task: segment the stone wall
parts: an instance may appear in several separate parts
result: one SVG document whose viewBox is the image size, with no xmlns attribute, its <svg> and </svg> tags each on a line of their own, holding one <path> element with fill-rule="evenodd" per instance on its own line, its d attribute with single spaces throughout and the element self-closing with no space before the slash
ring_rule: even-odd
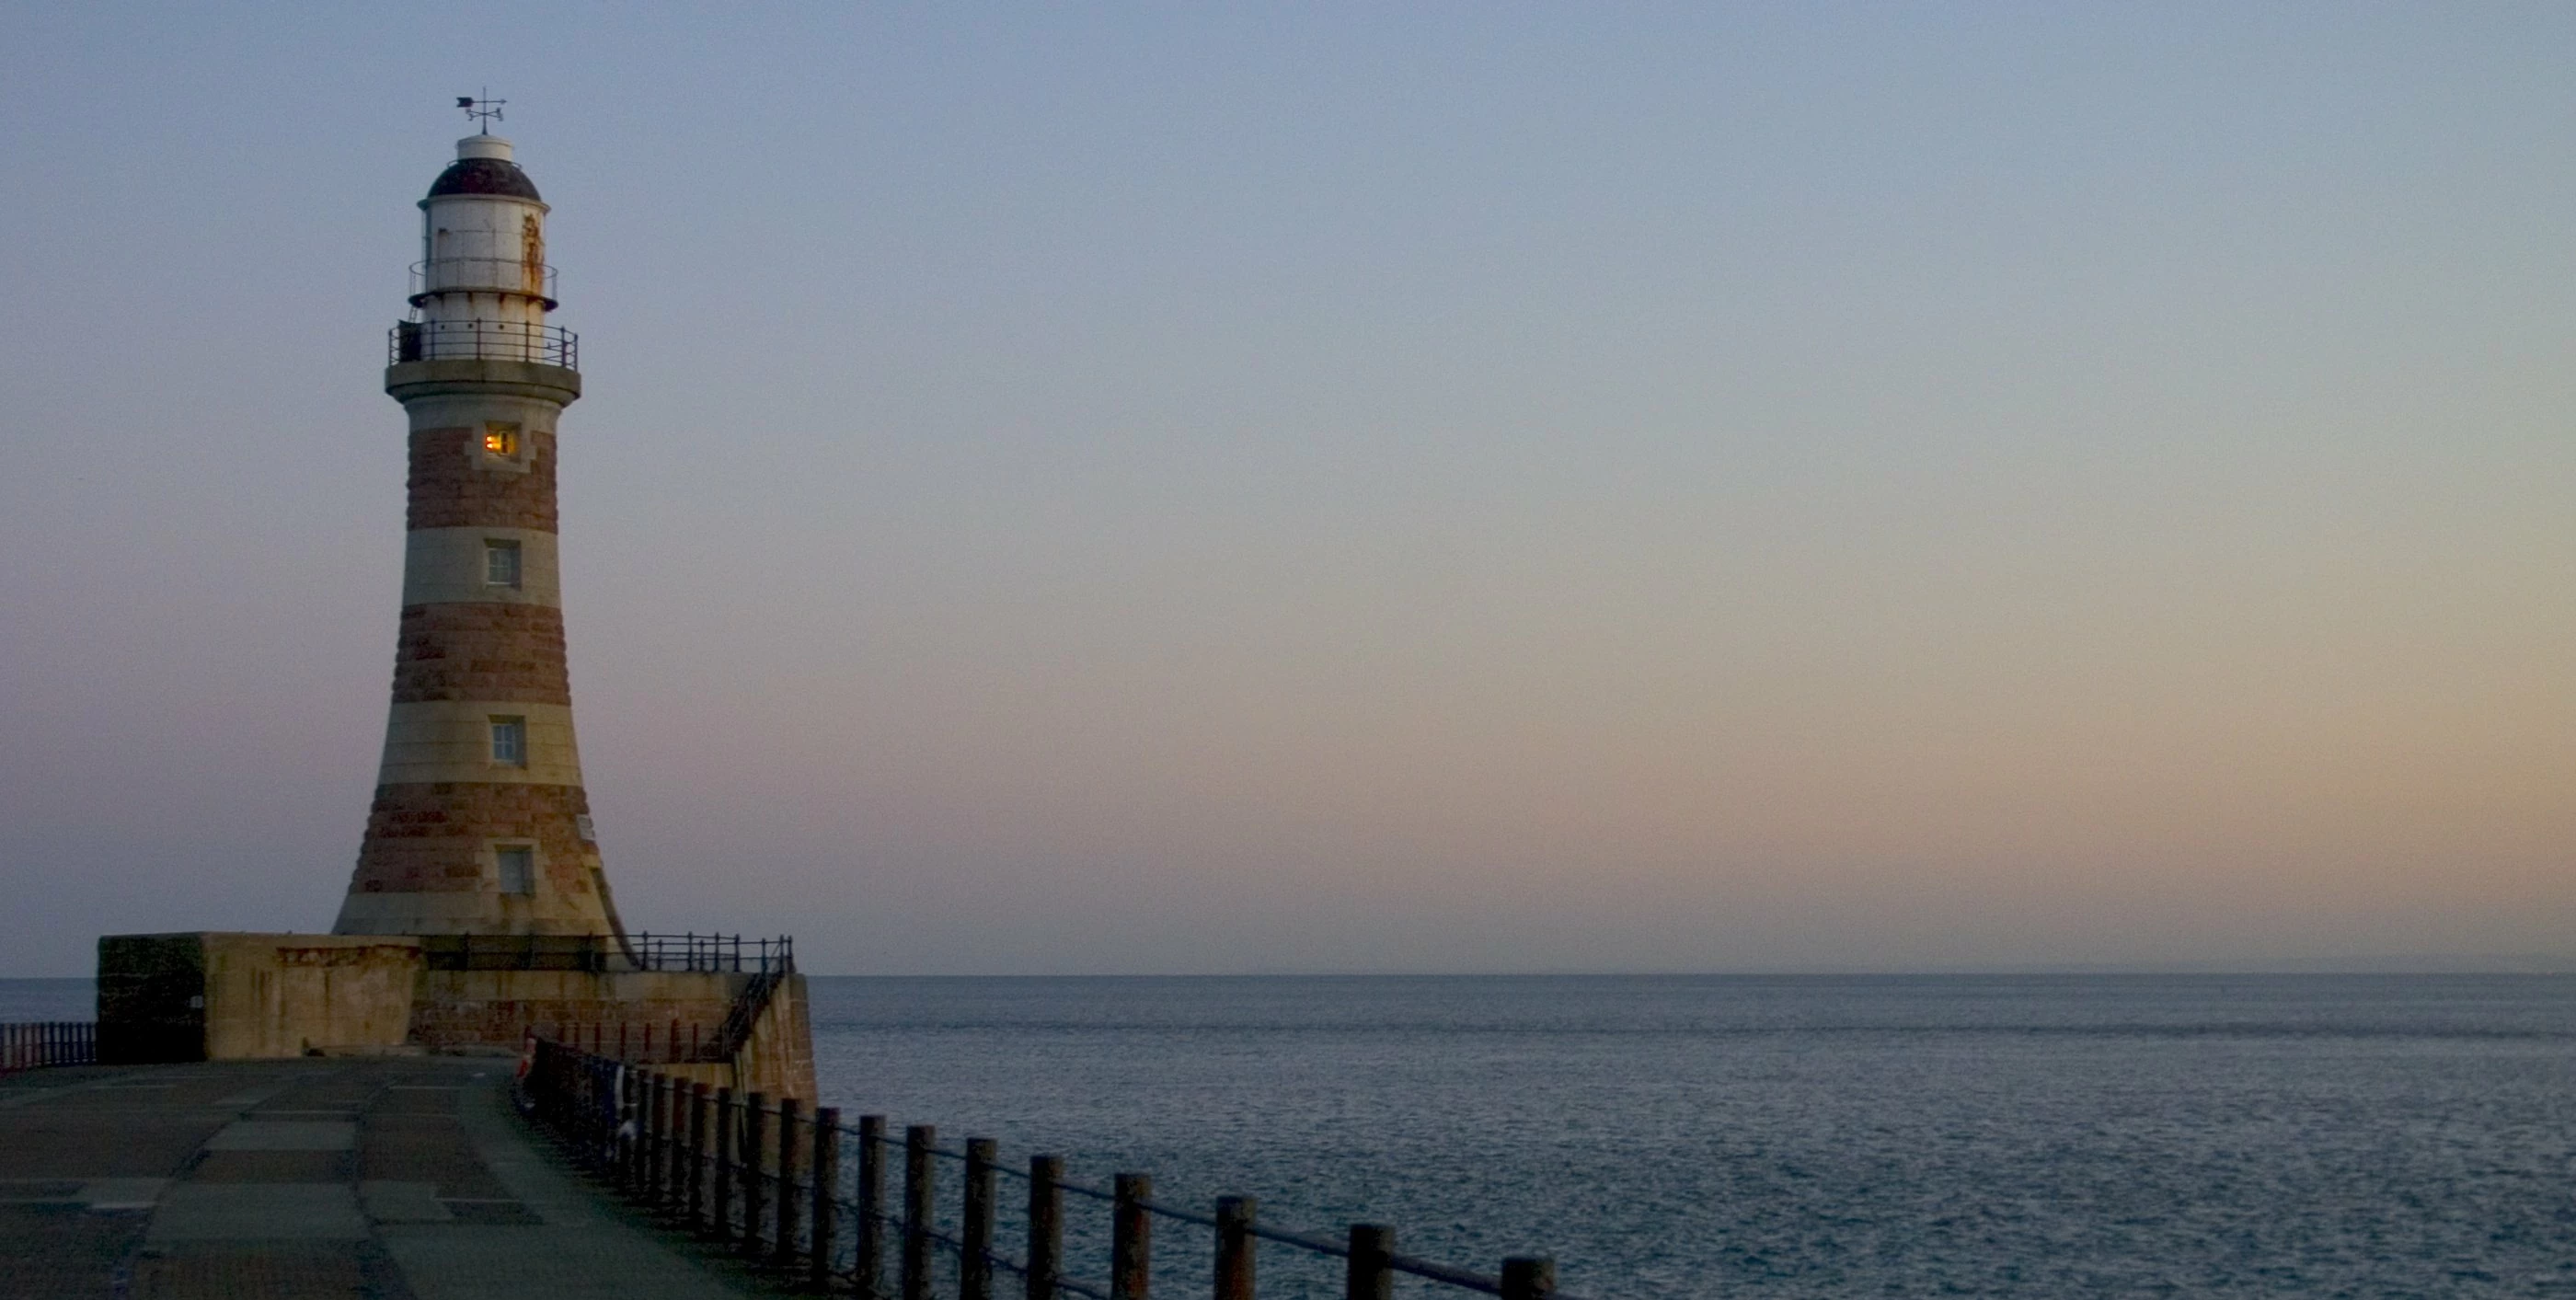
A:
<svg viewBox="0 0 2576 1300">
<path fill-rule="evenodd" d="M 402 937 L 224 933 L 109 936 L 100 940 L 99 1003 L 102 1058 L 118 1062 L 248 1059 L 405 1050 L 422 956 L 418 941 Z"/>
<path fill-rule="evenodd" d="M 612 972 L 428 969 L 420 939 L 407 936 L 219 933 L 109 936 L 101 939 L 98 983 L 101 1059 L 121 1063 L 428 1051 L 515 1054 L 531 1032 L 662 1068 L 696 1081 L 812 1102 L 817 1096 L 805 978 L 792 974 L 776 986 L 742 1048 L 724 1063 L 674 1060 L 714 1044 L 730 1010 L 756 976 L 722 972 Z"/>
<path fill-rule="evenodd" d="M 471 970 L 422 972 L 411 1031 L 413 1040 L 435 1050 L 504 1049 L 515 1052 L 526 1032 L 600 1047 L 614 1055 L 622 1037 L 631 1055 L 642 1055 L 647 1030 L 654 1037 L 654 1055 L 664 1055 L 675 1027 L 684 1042 L 696 1027 L 699 1041 L 711 1042 L 739 990 L 752 976 L 717 973 Z"/>
<path fill-rule="evenodd" d="M 812 1044 L 807 983 L 803 975 L 790 975 L 780 984 L 754 1026 L 750 1038 L 733 1062 L 731 1086 L 743 1091 L 761 1091 L 772 1097 L 789 1096 L 811 1104 L 819 1098 Z"/>
<path fill-rule="evenodd" d="M 405 937 L 272 934 L 205 934 L 207 978 L 206 1056 L 214 1060 L 395 1051 L 406 1045 L 422 955 L 418 942 Z"/>
<path fill-rule="evenodd" d="M 423 971 L 415 998 L 410 1041 L 434 1051 L 516 1051 L 530 1032 L 648 1065 L 696 1081 L 810 1101 L 817 1097 L 805 979 L 792 974 L 774 991 L 743 1048 L 728 1062 L 678 1062 L 671 1047 L 712 1044 L 736 999 L 755 977 L 748 974 L 688 972 Z"/>
</svg>

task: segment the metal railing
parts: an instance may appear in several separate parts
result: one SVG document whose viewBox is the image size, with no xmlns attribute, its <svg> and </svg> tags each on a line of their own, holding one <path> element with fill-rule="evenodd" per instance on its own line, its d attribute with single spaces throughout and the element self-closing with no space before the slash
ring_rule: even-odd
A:
<svg viewBox="0 0 2576 1300">
<path fill-rule="evenodd" d="M 630 954 L 639 969 L 661 971 L 760 972 L 793 973 L 792 936 L 747 940 L 741 935 L 693 934 L 641 933 L 629 936 Z"/>
<path fill-rule="evenodd" d="M 577 369 L 578 336 L 563 327 L 502 321 L 463 320 L 459 321 L 402 321 L 393 326 L 388 335 L 388 364 L 440 360 L 510 360 Z"/>
<path fill-rule="evenodd" d="M 1059 1155 L 1032 1155 L 1025 1172 L 1002 1165 L 992 1139 L 970 1138 L 962 1151 L 938 1145 L 935 1128 L 917 1124 L 893 1138 L 883 1115 L 863 1115 L 846 1130 L 835 1107 L 806 1112 L 799 1103 L 624 1064 L 558 1042 L 539 1040 L 522 1084 L 534 1111 L 572 1153 L 632 1198 L 694 1231 L 724 1243 L 813 1290 L 854 1293 L 869 1300 L 933 1300 L 941 1260 L 951 1261 L 956 1300 L 994 1300 L 997 1273 L 1017 1274 L 1024 1299 L 1151 1300 L 1153 1224 L 1158 1220 L 1209 1230 L 1213 1256 L 1212 1300 L 1254 1300 L 1258 1242 L 1342 1262 L 1347 1300 L 1388 1300 L 1397 1275 L 1509 1300 L 1575 1300 L 1556 1289 L 1553 1261 L 1540 1257 L 1508 1257 L 1494 1275 L 1398 1254 L 1391 1228 L 1353 1223 L 1341 1239 L 1262 1225 L 1252 1197 L 1220 1196 L 1206 1214 L 1155 1200 L 1147 1174 L 1119 1173 L 1108 1188 L 1068 1180 Z M 1108 1205 L 1110 1225 L 1105 1286 L 1066 1277 L 1065 1195 Z M 1013 1258 L 997 1246 L 998 1184 L 1006 1176 L 1026 1186 L 1025 1252 Z M 937 1160 L 964 1166 L 956 1232 L 939 1227 Z M 888 1199 L 888 1164 L 901 1159 L 901 1200 Z"/>
<path fill-rule="evenodd" d="M 488 970 L 547 970 L 601 973 L 620 966 L 622 951 L 615 935 L 560 935 L 456 934 L 419 936 L 427 969 L 443 971 Z"/>
<path fill-rule="evenodd" d="M 542 1021 L 529 1028 L 536 1037 L 573 1046 L 601 1058 L 629 1064 L 727 1064 L 745 1047 L 780 985 L 794 972 L 793 936 L 761 937 L 690 932 L 681 934 L 585 935 L 421 935 L 426 967 L 432 970 L 560 970 L 599 973 L 618 971 L 749 975 L 735 991 L 722 1021 L 712 1026 L 674 1018 L 657 1023 L 620 1015 L 599 1020 Z"/>
<path fill-rule="evenodd" d="M 725 1059 L 730 1059 L 747 1045 L 778 987 L 785 977 L 785 971 L 764 970 L 752 976 L 743 989 L 739 991 L 717 1031 L 712 1050 L 722 1053 Z"/>
<path fill-rule="evenodd" d="M 674 1018 L 660 1024 L 623 1018 L 609 1021 L 540 1021 L 528 1027 L 529 1035 L 540 1041 L 558 1044 L 610 1062 L 630 1065 L 729 1064 L 740 1044 L 726 1045 L 725 1030 Z"/>
<path fill-rule="evenodd" d="M 97 1023 L 85 1022 L 32 1022 L 0 1024 L 0 1074 L 56 1066 L 97 1063 Z"/>
<path fill-rule="evenodd" d="M 792 936 L 749 938 L 739 935 L 641 933 L 627 936 L 581 935 L 452 934 L 418 936 L 430 970 L 559 970 L 597 973 L 623 969 L 664 972 L 736 973 L 783 975 L 794 971 Z"/>
<path fill-rule="evenodd" d="M 558 276 L 554 266 L 512 258 L 474 258 L 450 257 L 415 263 L 410 266 L 409 302 L 417 308 L 433 295 L 452 292 L 506 293 L 538 297 L 550 311 L 558 307 Z"/>
</svg>

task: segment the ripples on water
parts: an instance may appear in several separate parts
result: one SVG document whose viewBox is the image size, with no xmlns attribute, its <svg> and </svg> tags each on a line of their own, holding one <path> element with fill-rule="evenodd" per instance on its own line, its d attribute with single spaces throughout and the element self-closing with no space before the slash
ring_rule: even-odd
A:
<svg viewBox="0 0 2576 1300">
<path fill-rule="evenodd" d="M 1593 1297 L 2018 1295 L 2576 1295 L 2576 979 L 2561 977 L 1555 978 L 815 979 L 813 1013 L 827 1102 L 1002 1140 L 1007 1163 L 1038 1149 L 1063 1152 L 1079 1178 L 1150 1169 L 1160 1199 L 1200 1204 L 1223 1192 L 1258 1195 L 1265 1222 L 1336 1233 L 1352 1219 L 1396 1225 L 1399 1250 L 1490 1271 L 1506 1253 L 1554 1254 L 1565 1288 Z M 1265 1296 L 1333 1293 L 1339 1279 L 1272 1246 L 1262 1256 Z M 1205 1288 L 1205 1240 L 1167 1224 L 1155 1253 L 1169 1285 Z"/>
</svg>

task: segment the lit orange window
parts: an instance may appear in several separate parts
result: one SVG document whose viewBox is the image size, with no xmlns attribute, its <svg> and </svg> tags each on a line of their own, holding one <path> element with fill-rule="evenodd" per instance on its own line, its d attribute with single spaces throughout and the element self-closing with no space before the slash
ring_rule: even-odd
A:
<svg viewBox="0 0 2576 1300">
<path fill-rule="evenodd" d="M 484 436 L 484 449 L 492 455 L 513 456 L 517 453 L 518 425 L 496 422 L 487 424 Z"/>
</svg>

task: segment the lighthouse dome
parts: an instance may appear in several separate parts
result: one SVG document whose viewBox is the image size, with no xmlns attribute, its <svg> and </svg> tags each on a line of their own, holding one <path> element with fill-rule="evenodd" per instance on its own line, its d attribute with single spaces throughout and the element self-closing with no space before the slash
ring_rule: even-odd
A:
<svg viewBox="0 0 2576 1300">
<path fill-rule="evenodd" d="M 541 202 L 539 192 L 525 172 L 514 162 L 510 142 L 497 136 L 477 135 L 458 141 L 458 158 L 435 179 L 426 197 L 431 199 L 461 195 L 478 195 L 516 198 Z"/>
</svg>

